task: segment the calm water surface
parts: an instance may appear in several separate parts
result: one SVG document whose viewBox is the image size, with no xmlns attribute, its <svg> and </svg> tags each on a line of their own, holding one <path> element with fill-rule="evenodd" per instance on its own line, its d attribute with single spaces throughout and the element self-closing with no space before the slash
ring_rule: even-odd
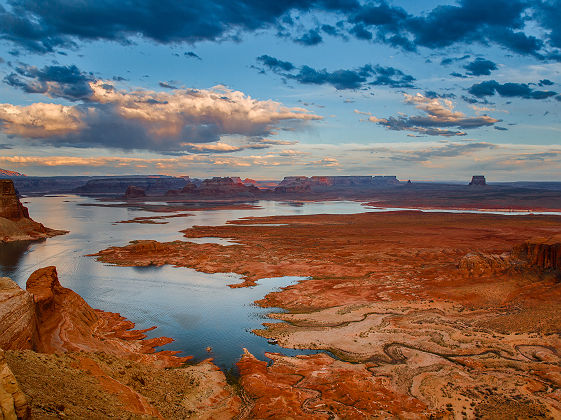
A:
<svg viewBox="0 0 561 420">
<path fill-rule="evenodd" d="M 157 329 L 149 333 L 149 337 L 166 336 L 174 338 L 175 342 L 161 348 L 182 351 L 198 360 L 213 356 L 217 365 L 228 368 L 238 360 L 244 347 L 261 359 L 266 350 L 298 355 L 307 351 L 295 351 L 268 344 L 266 340 L 251 333 L 252 329 L 261 328 L 263 322 L 274 322 L 265 316 L 272 310 L 257 307 L 252 303 L 271 291 L 295 283 L 303 277 L 288 277 L 260 280 L 256 287 L 232 289 L 226 286 L 240 281 L 238 275 L 232 273 L 206 274 L 188 268 L 162 267 L 120 267 L 103 264 L 86 255 L 113 246 L 122 246 L 135 239 L 150 239 L 165 241 L 185 239 L 178 231 L 196 225 L 223 225 L 226 221 L 248 216 L 301 215 L 327 213 L 359 213 L 365 210 L 358 202 L 333 202 L 296 204 L 266 201 L 257 203 L 260 209 L 198 211 L 187 217 L 165 219 L 167 224 L 117 224 L 113 222 L 146 216 L 163 215 L 127 207 L 81 206 L 95 201 L 89 198 L 74 196 L 30 197 L 23 200 L 33 218 L 51 228 L 69 230 L 69 234 L 48 239 L 43 242 L 28 243 L 22 242 L 0 245 L 0 276 L 12 277 L 23 289 L 28 276 L 38 268 L 53 265 L 57 267 L 61 284 L 76 291 L 94 308 L 120 313 L 135 323 L 137 328 L 147 328 L 156 324 Z M 197 238 L 196 242 L 213 242 L 231 246 L 231 241 L 215 238 Z M 207 345 L 213 349 L 209 355 L 206 350 Z"/>
</svg>

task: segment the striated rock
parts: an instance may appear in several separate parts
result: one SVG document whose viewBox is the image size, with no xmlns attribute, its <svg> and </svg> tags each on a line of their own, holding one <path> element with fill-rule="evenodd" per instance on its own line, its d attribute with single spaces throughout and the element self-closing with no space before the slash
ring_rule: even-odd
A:
<svg viewBox="0 0 561 420">
<path fill-rule="evenodd" d="M 143 188 L 135 186 L 136 185 L 130 185 L 127 189 L 124 196 L 126 200 L 130 199 L 141 198 L 146 197 L 146 194 Z"/>
<path fill-rule="evenodd" d="M 543 269 L 548 269 L 561 270 L 561 235 L 554 235 L 554 236 L 547 238 L 542 237 L 529 240 L 520 245 L 515 248 L 514 253 L 523 258 L 527 259 L 529 265 Z"/>
<path fill-rule="evenodd" d="M 182 194 L 189 194 L 201 197 L 255 197 L 261 193 L 260 189 L 252 185 L 245 185 L 239 177 L 214 177 L 211 179 L 205 179 L 198 185 L 192 182 L 188 183 L 181 191 Z"/>
<path fill-rule="evenodd" d="M 16 349 L 31 349 L 35 347 L 37 340 L 37 328 L 33 297 L 31 294 L 21 289 L 15 282 L 8 278 L 4 277 L 0 279 L 0 327 L 2 331 L 0 334 L 0 348 L 7 350 Z"/>
<path fill-rule="evenodd" d="M 21 390 L 15 377 L 9 367 L 5 358 L 3 350 L 0 349 L 0 420 L 9 420 L 26 419 L 30 418 L 30 411 L 25 394 Z"/>
<path fill-rule="evenodd" d="M 62 287 L 58 279 L 56 268 L 51 266 L 37 270 L 27 280 L 27 291 L 21 290 L 15 283 L 8 279 L 0 279 L 0 344 L 3 348 L 16 350 L 29 349 L 46 353 L 77 351 L 95 352 L 100 351 L 120 357 L 141 361 L 163 367 L 181 366 L 190 357 L 176 357 L 177 351 L 162 351 L 155 353 L 155 348 L 172 342 L 172 338 L 160 337 L 146 340 L 146 332 L 156 327 L 143 330 L 133 330 L 135 324 L 116 313 L 92 309 L 78 294 L 67 288 Z"/>
<path fill-rule="evenodd" d="M 306 418 L 321 419 L 344 418 L 372 418 L 375 413 L 378 418 L 424 418 L 428 413 L 426 405 L 420 400 L 395 391 L 384 377 L 374 377 L 364 364 L 350 364 L 336 360 L 325 354 L 306 356 L 289 357 L 271 353 L 265 353 L 274 363 L 268 366 L 266 362 L 258 360 L 246 350 L 238 364 L 241 377 L 240 382 L 248 396 L 255 400 L 248 418 Z"/>
<path fill-rule="evenodd" d="M 276 193 L 303 193 L 312 191 L 315 192 L 323 192 L 331 190 L 346 189 L 360 190 L 365 189 L 367 190 L 373 187 L 379 187 L 395 185 L 399 184 L 399 180 L 394 176 L 313 176 L 309 178 L 305 176 L 287 176 L 281 182 L 275 190 Z"/>
<path fill-rule="evenodd" d="M 507 253 L 500 255 L 477 253 L 472 252 L 462 257 L 458 265 L 458 268 L 465 273 L 471 275 L 481 275 L 504 272 L 516 265 L 519 261 L 513 258 Z"/>
</svg>

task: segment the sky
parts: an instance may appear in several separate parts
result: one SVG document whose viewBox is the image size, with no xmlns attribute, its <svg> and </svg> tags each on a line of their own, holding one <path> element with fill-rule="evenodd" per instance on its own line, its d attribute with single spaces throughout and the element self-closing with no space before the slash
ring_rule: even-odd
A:
<svg viewBox="0 0 561 420">
<path fill-rule="evenodd" d="M 201 1 L 143 0 L 0 0 L 0 168 L 38 176 L 148 174 L 187 175 L 194 177 L 237 176 L 274 180 L 291 175 L 394 175 L 403 180 L 469 180 L 473 174 L 484 174 L 489 181 L 561 181 L 561 0 L 463 0 L 453 1 L 371 0 L 209 0 Z"/>
</svg>

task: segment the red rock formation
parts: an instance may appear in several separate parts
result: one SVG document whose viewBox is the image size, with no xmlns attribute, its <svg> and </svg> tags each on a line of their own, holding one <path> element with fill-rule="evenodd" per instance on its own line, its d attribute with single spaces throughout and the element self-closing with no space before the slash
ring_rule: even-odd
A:
<svg viewBox="0 0 561 420">
<path fill-rule="evenodd" d="M 500 273 L 506 271 L 519 263 L 519 262 L 516 258 L 512 258 L 508 253 L 501 255 L 488 254 L 482 253 L 469 253 L 462 257 L 458 265 L 458 268 L 465 273 L 471 275 L 482 275 L 494 273 Z"/>
<path fill-rule="evenodd" d="M 468 184 L 471 186 L 485 186 L 486 184 L 486 180 L 484 176 L 482 175 L 474 175 L 472 178 L 471 182 Z"/>
<path fill-rule="evenodd" d="M 255 401 L 248 418 L 275 418 L 322 419 L 339 418 L 352 419 L 373 418 L 375 413 L 381 418 L 419 418 L 428 417 L 428 411 L 425 404 L 419 400 L 395 391 L 385 378 L 373 376 L 364 365 L 354 365 L 338 361 L 325 354 L 307 356 L 289 357 L 271 353 L 265 354 L 275 362 L 268 367 L 266 362 L 258 360 L 246 350 L 238 364 L 241 377 L 241 384 L 248 396 Z"/>
<path fill-rule="evenodd" d="M 239 177 L 214 177 L 211 179 L 206 179 L 198 186 L 194 183 L 188 183 L 181 191 L 182 194 L 186 194 L 195 195 L 199 197 L 206 197 L 210 198 L 215 197 L 255 197 L 261 193 L 260 189 L 252 185 L 245 185 Z"/>
<path fill-rule="evenodd" d="M 537 238 L 527 241 L 515 248 L 515 252 L 521 257 L 527 259 L 530 265 L 543 269 L 550 269 L 561 270 L 561 235 L 555 235 L 548 238 Z"/>
<path fill-rule="evenodd" d="M 126 200 L 130 199 L 141 198 L 146 197 L 146 194 L 143 188 L 135 186 L 136 185 L 129 185 L 127 189 L 124 196 Z"/>
<path fill-rule="evenodd" d="M 47 228 L 41 224 L 34 221 L 29 217 L 28 209 L 21 204 L 17 196 L 15 188 L 12 180 L 0 179 L 0 242 L 5 242 L 19 240 L 32 240 L 45 238 L 66 233 L 65 231 L 59 231 Z"/>
<path fill-rule="evenodd" d="M 0 291 L 0 331 L 0 343 L 4 349 L 30 349 L 41 352 L 49 353 L 73 351 L 102 352 L 129 359 L 142 361 L 163 367 L 181 366 L 190 357 L 175 357 L 178 352 L 170 351 L 153 352 L 155 348 L 174 341 L 170 338 L 162 337 L 145 340 L 145 333 L 155 327 L 145 330 L 132 330 L 134 323 L 117 314 L 93 309 L 77 294 L 70 289 L 62 287 L 58 279 L 56 268 L 51 266 L 37 270 L 27 280 L 27 291 L 23 291 L 13 283 L 3 279 L 3 287 Z"/>
<path fill-rule="evenodd" d="M 33 297 L 27 292 L 23 290 L 14 282 L 8 278 L 0 278 L 0 327 L 3 331 L 0 335 L 0 348 L 7 350 L 18 349 L 31 349 L 35 347 L 37 342 L 37 328 Z"/>
<path fill-rule="evenodd" d="M 0 217 L 15 221 L 25 218 L 29 218 L 29 214 L 27 208 L 22 205 L 19 200 L 12 180 L 0 179 Z"/>
</svg>

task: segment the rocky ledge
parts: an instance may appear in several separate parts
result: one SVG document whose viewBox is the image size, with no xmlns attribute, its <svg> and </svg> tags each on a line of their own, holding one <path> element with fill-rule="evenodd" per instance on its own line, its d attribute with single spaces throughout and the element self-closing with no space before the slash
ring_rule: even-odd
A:
<svg viewBox="0 0 561 420">
<path fill-rule="evenodd" d="M 12 180 L 4 179 L 0 179 L 0 242 L 7 242 L 19 240 L 36 240 L 63 234 L 68 232 L 48 228 L 43 225 L 32 220 L 29 216 L 28 209 L 24 206 L 20 202 Z"/>
</svg>

